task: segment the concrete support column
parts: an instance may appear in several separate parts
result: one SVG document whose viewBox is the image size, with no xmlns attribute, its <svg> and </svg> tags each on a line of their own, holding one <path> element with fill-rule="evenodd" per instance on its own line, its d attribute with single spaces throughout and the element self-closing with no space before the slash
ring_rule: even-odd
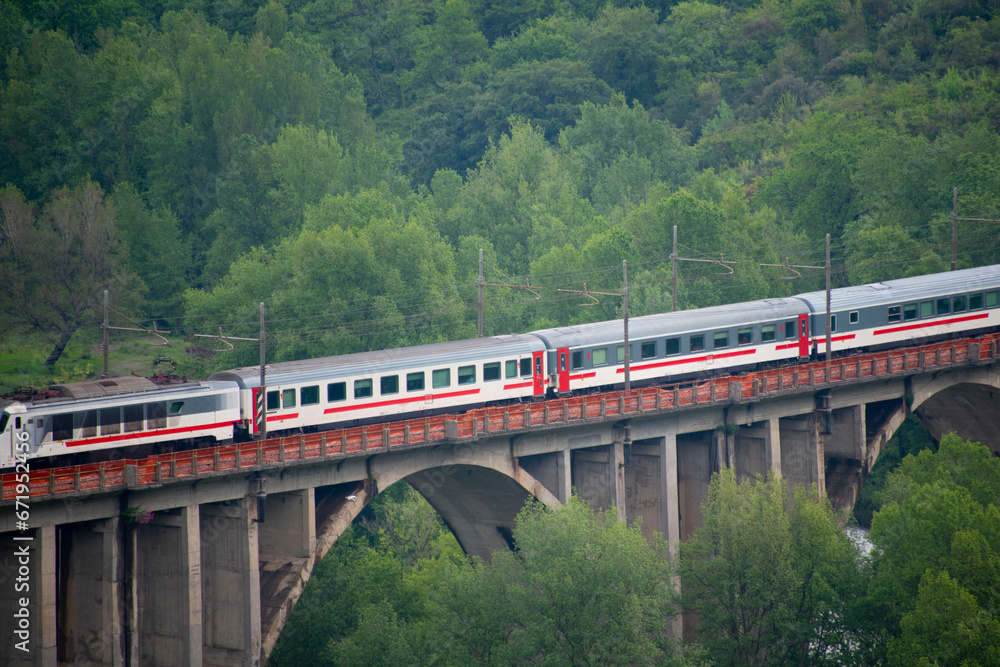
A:
<svg viewBox="0 0 1000 667">
<path fill-rule="evenodd" d="M 565 449 L 556 453 L 557 487 L 554 492 L 560 501 L 564 504 L 568 502 L 572 493 L 572 461 L 571 450 Z"/>
<path fill-rule="evenodd" d="M 191 505 L 181 509 L 182 559 L 187 577 L 187 608 L 183 618 L 182 633 L 185 639 L 186 664 L 196 667 L 203 665 L 203 637 L 201 555 L 200 510 L 198 505 Z"/>
<path fill-rule="evenodd" d="M 114 627 L 105 624 L 105 602 L 106 588 L 104 578 L 108 575 L 105 554 L 106 539 L 103 532 L 107 521 L 68 524 L 57 527 L 58 543 L 58 641 L 57 650 L 59 662 L 111 665 L 110 635 Z"/>
<path fill-rule="evenodd" d="M 668 541 L 671 554 L 675 556 L 677 552 L 680 540 L 680 510 L 678 494 L 678 464 L 676 431 L 665 434 L 663 438 L 659 439 L 661 506 L 661 524 L 659 528 Z"/>
<path fill-rule="evenodd" d="M 202 662 L 201 638 L 202 630 L 201 559 L 198 505 L 179 508 L 175 513 L 157 513 L 150 523 L 133 527 L 136 538 L 136 594 L 138 649 L 134 654 L 140 665 L 187 665 L 200 666 Z"/>
<path fill-rule="evenodd" d="M 776 476 L 781 476 L 782 472 L 781 459 L 782 461 L 781 450 L 780 421 L 776 417 L 768 420 L 764 423 L 765 433 L 765 444 L 768 469 Z"/>
<path fill-rule="evenodd" d="M 259 538 L 255 497 L 249 497 L 232 504 L 201 506 L 201 549 L 203 596 L 203 646 L 204 663 L 214 665 L 226 665 L 259 666 L 261 659 L 261 616 Z"/>
<path fill-rule="evenodd" d="M 619 520 L 626 520 L 626 502 L 624 448 L 623 441 L 616 438 L 615 442 L 609 447 L 609 486 L 612 496 L 611 501 L 616 508 Z"/>
<path fill-rule="evenodd" d="M 125 636 L 122 625 L 124 609 L 120 602 L 124 599 L 123 590 L 125 574 L 124 563 L 124 544 L 122 538 L 122 520 L 118 517 L 111 517 L 103 522 L 103 563 L 101 619 L 104 630 L 102 637 L 103 644 L 102 651 L 104 663 L 119 667 L 125 664 L 124 647 Z"/>
<path fill-rule="evenodd" d="M 813 462 L 815 479 L 818 490 L 818 494 L 820 498 L 825 497 L 826 493 L 825 472 L 826 468 L 825 463 L 824 437 L 821 434 L 821 418 L 814 412 L 809 421 L 811 426 L 809 431 L 809 435 L 811 442 L 811 449 L 814 453 Z"/>
<path fill-rule="evenodd" d="M 715 430 L 712 435 L 713 446 L 715 449 L 715 464 L 711 472 L 717 472 L 730 465 L 729 461 L 725 431 Z"/>
<path fill-rule="evenodd" d="M 3 631 L 0 635 L 0 663 L 20 667 L 56 666 L 57 662 L 56 609 L 57 588 L 56 573 L 56 529 L 52 525 L 28 531 L 0 534 L 0 611 Z"/>
<path fill-rule="evenodd" d="M 38 664 L 55 666 L 57 662 L 57 603 L 56 526 L 46 526 L 36 530 L 37 553 L 39 570 L 37 582 L 40 587 L 39 594 L 39 626 L 41 643 Z"/>
</svg>

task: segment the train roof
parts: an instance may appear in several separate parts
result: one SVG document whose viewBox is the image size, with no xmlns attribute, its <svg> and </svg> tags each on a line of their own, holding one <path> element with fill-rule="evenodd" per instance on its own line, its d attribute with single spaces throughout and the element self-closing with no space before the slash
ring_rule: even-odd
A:
<svg viewBox="0 0 1000 667">
<path fill-rule="evenodd" d="M 459 363 L 472 362 L 509 355 L 524 355 L 545 349 L 543 343 L 533 336 L 519 334 L 437 343 L 328 357 L 266 364 L 266 383 L 270 385 L 315 381 L 368 374 L 379 374 L 415 369 L 414 362 L 418 361 L 420 367 L 443 366 Z M 243 388 L 259 387 L 259 365 L 214 373 L 209 380 L 235 381 Z"/>
<path fill-rule="evenodd" d="M 222 390 L 232 387 L 215 382 L 190 382 L 186 381 L 163 383 L 152 382 L 149 378 L 134 376 L 125 376 L 74 383 L 55 384 L 41 390 L 25 389 L 7 396 L 0 401 L 0 409 L 14 410 L 39 409 L 70 402 L 84 406 L 88 405 L 95 409 L 108 404 L 135 402 L 161 398 L 165 400 L 188 394 Z"/>
<path fill-rule="evenodd" d="M 1000 288 L 1000 264 L 983 267 L 886 281 L 878 283 L 833 289 L 831 293 L 831 311 L 854 310 L 870 306 L 896 304 L 909 301 L 914 301 L 952 294 Z M 826 292 L 822 290 L 798 295 L 815 313 L 826 312 Z"/>
<path fill-rule="evenodd" d="M 739 325 L 788 319 L 807 312 L 805 305 L 795 297 L 763 300 L 630 318 L 629 323 L 629 336 L 631 340 L 680 335 L 685 333 L 733 327 Z M 623 320 L 609 321 L 540 330 L 533 333 L 543 339 L 551 349 L 607 344 L 621 341 L 623 332 Z"/>
</svg>

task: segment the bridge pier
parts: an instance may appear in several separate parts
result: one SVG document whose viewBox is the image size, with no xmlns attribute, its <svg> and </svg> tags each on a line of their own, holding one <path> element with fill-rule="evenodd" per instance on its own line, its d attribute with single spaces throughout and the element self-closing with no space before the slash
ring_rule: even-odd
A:
<svg viewBox="0 0 1000 667">
<path fill-rule="evenodd" d="M 259 548 L 259 536 L 256 498 L 245 497 L 235 501 L 205 505 L 201 507 L 202 520 L 200 525 L 203 611 L 202 617 L 203 649 L 203 664 L 222 667 L 259 665 L 261 661 L 261 598 Z"/>
<path fill-rule="evenodd" d="M 123 566 L 121 551 L 120 518 L 113 517 L 106 520 L 68 524 L 57 527 L 58 553 L 58 624 L 57 655 L 60 663 L 103 665 L 123 665 L 119 596 L 122 590 Z"/>
<path fill-rule="evenodd" d="M 56 530 L 54 526 L 44 526 L 25 533 L 18 533 L 15 537 L 32 539 L 14 541 L 9 533 L 2 544 L 0 556 L 0 610 L 6 630 L 0 634 L 0 655 L 9 660 L 7 664 L 18 667 L 55 665 L 57 657 L 56 616 L 57 612 L 56 549 Z M 27 639 L 23 640 L 14 633 L 15 629 L 27 629 Z M 22 622 L 22 600 L 27 601 L 27 620 Z"/>
<path fill-rule="evenodd" d="M 126 569 L 132 569 L 134 605 L 126 604 L 127 614 L 131 606 L 131 627 L 138 631 L 131 633 L 130 665 L 168 666 L 181 664 L 202 665 L 202 651 L 201 538 L 199 528 L 199 506 L 187 505 L 170 512 L 157 513 L 149 523 L 128 528 L 126 540 L 132 540 L 134 559 L 126 558 Z"/>
</svg>

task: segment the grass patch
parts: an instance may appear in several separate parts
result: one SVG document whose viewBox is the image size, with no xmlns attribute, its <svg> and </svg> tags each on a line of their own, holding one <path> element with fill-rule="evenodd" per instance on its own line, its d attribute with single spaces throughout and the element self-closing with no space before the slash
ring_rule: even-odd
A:
<svg viewBox="0 0 1000 667">
<path fill-rule="evenodd" d="M 0 342 L 0 394 L 5 394 L 20 386 L 42 387 L 52 384 L 99 379 L 103 372 L 104 362 L 101 336 L 92 332 L 78 332 L 71 340 L 60 359 L 51 367 L 42 364 L 54 347 L 46 340 L 36 337 L 10 335 Z M 211 353 L 196 344 L 178 337 L 167 336 L 168 344 L 153 336 L 113 333 L 109 347 L 108 374 L 113 377 L 135 374 L 145 376 L 170 373 L 195 379 L 207 378 Z"/>
</svg>

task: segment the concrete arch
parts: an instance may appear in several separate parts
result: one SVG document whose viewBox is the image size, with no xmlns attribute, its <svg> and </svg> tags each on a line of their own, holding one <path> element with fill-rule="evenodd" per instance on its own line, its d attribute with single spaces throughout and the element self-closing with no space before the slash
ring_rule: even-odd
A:
<svg viewBox="0 0 1000 667">
<path fill-rule="evenodd" d="M 961 373 L 947 373 L 939 375 L 918 376 L 913 379 L 909 392 L 912 396 L 911 409 L 934 439 L 938 440 L 947 433 L 954 432 L 964 439 L 981 443 L 990 448 L 995 455 L 1000 451 L 1000 424 L 996 420 L 996 415 L 1000 413 L 1000 370 L 993 366 L 967 370 Z"/>
<path fill-rule="evenodd" d="M 384 489 L 401 480 L 407 480 L 428 500 L 452 531 L 466 552 L 488 561 L 494 551 L 508 547 L 507 537 L 517 515 L 529 496 L 553 507 L 561 504 L 554 494 L 534 477 L 519 466 L 517 460 L 510 455 L 509 448 L 476 444 L 460 444 L 455 446 L 405 452 L 370 461 L 368 478 L 353 484 L 340 484 L 315 497 L 316 547 L 311 557 L 295 563 L 287 575 L 291 582 L 283 588 L 284 595 L 274 611 L 263 618 L 262 637 L 263 657 L 269 656 L 278 640 L 284 624 L 308 582 L 315 564 L 324 557 L 366 506 Z"/>
<path fill-rule="evenodd" d="M 465 551 L 488 562 L 493 552 L 507 548 L 515 517 L 530 496 L 553 508 L 561 504 L 553 492 L 518 464 L 518 458 L 512 456 L 508 442 L 490 441 L 484 443 L 462 444 L 404 453 L 397 456 L 381 458 L 372 466 L 372 476 L 380 488 L 387 488 L 399 480 L 406 480 L 432 505 L 452 531 Z"/>
</svg>

